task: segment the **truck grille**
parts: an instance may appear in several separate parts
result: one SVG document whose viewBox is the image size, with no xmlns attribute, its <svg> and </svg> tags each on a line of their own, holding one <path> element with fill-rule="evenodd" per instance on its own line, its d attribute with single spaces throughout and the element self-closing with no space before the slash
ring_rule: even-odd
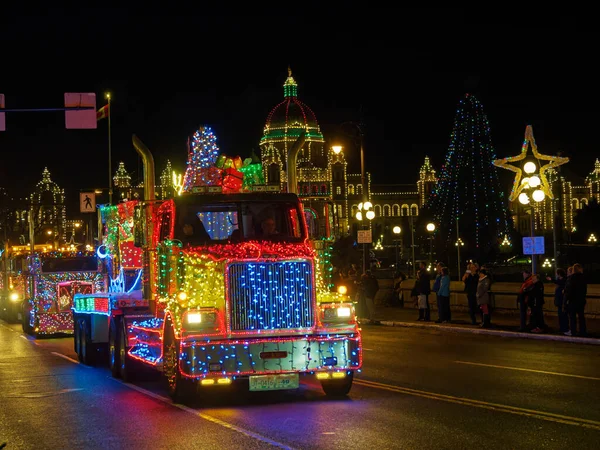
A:
<svg viewBox="0 0 600 450">
<path fill-rule="evenodd" d="M 280 262 L 258 262 L 236 263 L 229 265 L 228 272 L 231 331 L 239 331 L 293 329 L 313 327 L 314 322 L 313 293 L 313 270 L 311 262 L 303 260 Z"/>
</svg>

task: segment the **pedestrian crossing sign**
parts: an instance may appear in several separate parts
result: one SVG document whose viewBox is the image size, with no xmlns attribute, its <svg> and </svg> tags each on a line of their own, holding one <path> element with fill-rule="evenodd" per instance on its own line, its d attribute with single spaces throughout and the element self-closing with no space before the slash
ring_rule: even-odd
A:
<svg viewBox="0 0 600 450">
<path fill-rule="evenodd" d="M 80 213 L 92 212 L 96 211 L 95 192 L 80 192 Z"/>
</svg>

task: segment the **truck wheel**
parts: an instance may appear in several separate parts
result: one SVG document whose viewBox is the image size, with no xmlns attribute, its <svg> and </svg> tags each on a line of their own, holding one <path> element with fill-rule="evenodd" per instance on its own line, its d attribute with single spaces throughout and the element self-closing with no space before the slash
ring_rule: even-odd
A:
<svg viewBox="0 0 600 450">
<path fill-rule="evenodd" d="M 133 359 L 128 354 L 128 350 L 127 327 L 126 320 L 122 318 L 117 329 L 118 331 L 118 352 L 119 376 L 126 382 L 132 382 L 135 378 L 135 372 Z"/>
<path fill-rule="evenodd" d="M 33 330 L 30 325 L 30 314 L 29 312 L 25 310 L 25 305 L 23 305 L 23 311 L 22 328 L 24 333 L 29 335 L 33 335 Z"/>
<path fill-rule="evenodd" d="M 109 328 L 109 338 L 108 347 L 109 367 L 111 371 L 111 375 L 115 378 L 119 378 L 120 376 L 121 363 L 120 360 L 121 357 L 120 352 L 120 345 L 119 328 L 120 320 L 117 318 L 111 318 Z"/>
<path fill-rule="evenodd" d="M 352 370 L 349 375 L 347 374 L 345 378 L 341 379 L 331 380 L 322 380 L 321 383 L 323 390 L 327 396 L 332 397 L 343 397 L 347 395 L 350 391 L 352 386 L 353 380 L 353 376 L 354 372 Z"/>
<path fill-rule="evenodd" d="M 172 326 L 167 325 L 167 330 L 164 342 L 163 361 L 164 369 L 164 373 L 167 380 L 167 385 L 169 394 L 173 401 L 177 403 L 186 403 L 193 395 L 193 383 L 181 376 L 179 368 L 179 363 L 180 345 L 179 341 L 175 338 Z"/>
<path fill-rule="evenodd" d="M 80 322 L 80 329 L 79 333 L 80 337 L 80 360 L 83 364 L 91 366 L 94 365 L 95 360 L 94 355 L 95 357 L 94 349 L 89 336 L 88 329 L 87 321 L 83 318 Z"/>
<path fill-rule="evenodd" d="M 74 317 L 74 350 L 78 357 L 79 361 L 81 361 L 80 357 L 81 351 L 81 339 L 79 325 L 79 319 L 78 317 Z"/>
</svg>

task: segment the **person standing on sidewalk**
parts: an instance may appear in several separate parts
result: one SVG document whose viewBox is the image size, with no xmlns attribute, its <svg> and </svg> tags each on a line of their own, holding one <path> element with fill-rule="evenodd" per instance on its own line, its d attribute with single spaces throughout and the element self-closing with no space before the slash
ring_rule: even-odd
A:
<svg viewBox="0 0 600 450">
<path fill-rule="evenodd" d="M 468 302 L 469 314 L 471 321 L 472 325 L 477 325 L 476 317 L 478 310 L 477 300 L 476 296 L 479 277 L 478 271 L 479 267 L 476 263 L 472 263 L 467 266 L 467 270 L 463 276 L 462 280 L 464 284 L 464 290 L 466 293 Z"/>
<path fill-rule="evenodd" d="M 421 262 L 419 272 L 417 288 L 418 292 L 418 298 L 419 316 L 418 320 L 423 321 L 430 321 L 430 308 L 428 300 L 428 297 L 431 291 L 430 280 L 430 276 L 425 267 L 425 263 Z"/>
<path fill-rule="evenodd" d="M 478 304 L 483 314 L 483 319 L 481 327 L 486 328 L 491 327 L 489 310 L 490 300 L 489 294 L 490 282 L 489 278 L 487 276 L 487 271 L 482 268 L 479 272 L 479 278 L 476 295 Z"/>
<path fill-rule="evenodd" d="M 444 266 L 441 269 L 440 286 L 438 292 L 439 305 L 440 305 L 442 313 L 441 314 L 441 319 L 442 323 L 451 323 L 450 298 L 450 279 L 449 272 L 448 268 Z"/>
<path fill-rule="evenodd" d="M 531 308 L 531 333 L 542 333 L 546 328 L 543 315 L 544 295 L 544 286 L 538 274 L 532 274 L 532 284 L 528 296 L 529 307 Z"/>
<path fill-rule="evenodd" d="M 567 277 L 564 269 L 558 268 L 556 271 L 556 277 L 554 280 L 555 285 L 555 289 L 554 304 L 557 309 L 558 317 L 559 329 L 561 333 L 566 333 L 569 329 L 569 319 L 566 310 L 564 302 L 565 296 L 564 291 Z M 547 277 L 547 281 L 551 281 L 551 277 Z"/>
<path fill-rule="evenodd" d="M 533 280 L 529 269 L 524 269 L 522 272 L 523 278 L 523 282 L 521 287 L 517 298 L 517 302 L 519 307 L 520 315 L 520 326 L 519 331 L 524 332 L 528 331 L 527 326 L 527 315 L 529 306 L 532 301 L 529 300 L 530 295 L 530 291 L 533 284 Z"/>
<path fill-rule="evenodd" d="M 582 265 L 577 263 L 573 265 L 573 274 L 568 280 L 565 286 L 565 297 L 569 314 L 571 331 L 564 334 L 585 337 L 587 334 L 586 323 L 584 309 L 585 309 L 587 293 L 587 283 L 584 277 Z M 579 330 L 577 333 L 577 317 L 579 320 Z"/>
<path fill-rule="evenodd" d="M 443 309 L 440 302 L 440 296 L 439 291 L 441 282 L 442 274 L 441 270 L 442 268 L 442 263 L 438 262 L 436 265 L 436 276 L 433 285 L 432 290 L 436 295 L 436 303 L 438 315 L 438 320 L 437 318 L 436 323 L 442 323 L 443 317 Z"/>
<path fill-rule="evenodd" d="M 378 280 L 375 277 L 370 270 L 367 270 L 365 274 L 362 278 L 362 283 L 365 300 L 366 312 L 366 318 L 373 321 L 374 305 L 374 300 L 379 288 Z"/>
</svg>

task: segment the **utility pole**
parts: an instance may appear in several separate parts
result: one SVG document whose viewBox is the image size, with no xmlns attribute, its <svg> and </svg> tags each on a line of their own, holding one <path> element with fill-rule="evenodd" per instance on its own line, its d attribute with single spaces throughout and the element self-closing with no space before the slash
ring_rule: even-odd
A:
<svg viewBox="0 0 600 450">
<path fill-rule="evenodd" d="M 459 225 L 459 219 L 457 215 L 456 220 L 456 237 L 457 241 L 456 245 L 457 249 L 457 268 L 458 266 L 457 275 L 459 282 L 461 278 L 461 265 L 460 250 L 460 246 Z"/>
<path fill-rule="evenodd" d="M 414 234 L 413 219 L 410 209 L 409 210 L 409 220 L 411 232 L 411 245 L 412 259 L 413 277 L 416 278 L 415 254 Z"/>
</svg>

